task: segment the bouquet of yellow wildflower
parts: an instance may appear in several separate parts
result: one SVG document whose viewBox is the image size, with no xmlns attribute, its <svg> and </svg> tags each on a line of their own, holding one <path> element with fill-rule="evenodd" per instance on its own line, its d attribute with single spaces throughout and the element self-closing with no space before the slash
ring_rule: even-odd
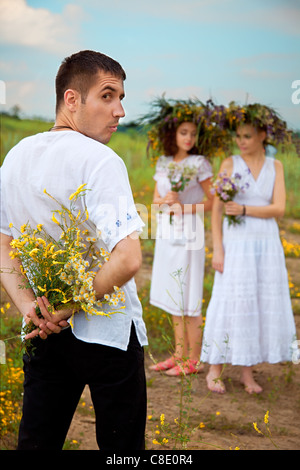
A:
<svg viewBox="0 0 300 470">
<path fill-rule="evenodd" d="M 53 311 L 65 308 L 72 309 L 74 312 L 70 321 L 71 327 L 74 313 L 83 309 L 88 320 L 88 315 L 96 315 L 109 316 L 120 311 L 126 307 L 118 305 L 125 302 L 125 295 L 117 286 L 114 293 L 110 295 L 106 294 L 101 301 L 96 299 L 93 283 L 97 270 L 101 268 L 103 262 L 108 261 L 110 253 L 102 248 L 98 250 L 95 243 L 96 239 L 91 237 L 88 230 L 81 230 L 82 226 L 88 219 L 88 213 L 86 207 L 83 214 L 79 211 L 75 216 L 75 201 L 87 191 L 84 183 L 70 197 L 70 209 L 61 204 L 44 190 L 46 194 L 57 202 L 60 208 L 52 212 L 52 221 L 60 227 L 61 231 L 60 239 L 56 240 L 46 232 L 41 224 L 34 229 L 27 223 L 22 226 L 20 237 L 10 242 L 13 249 L 9 256 L 13 258 L 19 258 L 21 262 L 21 270 L 28 282 L 24 287 L 31 288 L 37 297 L 42 295 L 47 297 Z M 22 328 L 25 336 L 36 328 L 32 321 Z M 30 340 L 25 340 L 25 349 L 30 350 Z M 111 306 L 111 311 L 102 310 L 104 304 Z M 36 310 L 37 315 L 42 316 L 37 305 Z"/>
</svg>

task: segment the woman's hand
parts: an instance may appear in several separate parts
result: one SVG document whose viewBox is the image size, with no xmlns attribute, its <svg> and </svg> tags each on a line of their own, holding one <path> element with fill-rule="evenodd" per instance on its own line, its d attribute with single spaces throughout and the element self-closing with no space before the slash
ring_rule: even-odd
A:
<svg viewBox="0 0 300 470">
<path fill-rule="evenodd" d="M 228 201 L 230 202 L 225 203 L 225 211 L 226 215 L 243 215 L 244 206 L 237 203 L 233 201 Z"/>
<path fill-rule="evenodd" d="M 37 316 L 34 305 L 24 317 L 25 321 L 28 324 L 31 320 L 37 328 L 25 336 L 25 339 L 30 339 L 35 337 L 39 335 L 42 339 L 46 339 L 50 334 L 55 333 L 60 333 L 63 328 L 69 325 L 69 324 L 66 320 L 71 317 L 73 312 L 68 309 L 58 310 L 52 312 L 50 308 L 50 303 L 46 297 L 40 297 L 36 300 L 43 318 Z"/>
<path fill-rule="evenodd" d="M 212 264 L 213 269 L 221 273 L 223 273 L 224 267 L 224 249 L 222 248 L 217 248 L 219 249 L 214 249 L 213 253 Z"/>
<path fill-rule="evenodd" d="M 169 191 L 163 199 L 163 203 L 167 204 L 170 206 L 177 204 L 181 204 L 180 203 L 178 192 L 170 191 Z"/>
</svg>

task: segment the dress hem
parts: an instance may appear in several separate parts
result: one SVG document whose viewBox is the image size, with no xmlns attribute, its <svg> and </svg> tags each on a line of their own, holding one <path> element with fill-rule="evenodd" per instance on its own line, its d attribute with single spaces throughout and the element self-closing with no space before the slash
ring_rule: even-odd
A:
<svg viewBox="0 0 300 470">
<path fill-rule="evenodd" d="M 177 317 L 184 316 L 193 317 L 197 317 L 201 316 L 201 310 L 197 312 L 198 311 L 192 311 L 193 313 L 190 313 L 191 311 L 185 312 L 184 313 L 177 310 L 173 310 L 168 306 L 152 300 L 150 300 L 149 303 L 154 306 L 161 309 L 174 316 L 179 316 Z"/>
</svg>

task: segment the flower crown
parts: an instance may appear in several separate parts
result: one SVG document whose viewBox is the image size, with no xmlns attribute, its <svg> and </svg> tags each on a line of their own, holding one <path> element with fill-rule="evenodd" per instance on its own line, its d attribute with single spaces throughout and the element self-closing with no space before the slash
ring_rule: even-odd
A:
<svg viewBox="0 0 300 470">
<path fill-rule="evenodd" d="M 195 123 L 197 127 L 196 147 L 199 153 L 207 157 L 211 157 L 227 155 L 233 150 L 232 132 L 236 130 L 239 125 L 246 123 L 253 125 L 257 129 L 263 129 L 266 133 L 265 145 L 269 144 L 275 146 L 281 145 L 290 146 L 292 142 L 292 133 L 287 127 L 286 122 L 282 120 L 275 110 L 267 106 L 257 103 L 241 106 L 232 101 L 228 106 L 216 105 L 212 100 L 208 100 L 205 104 L 198 100 L 166 100 L 163 96 L 154 101 L 152 105 L 154 111 L 142 118 L 142 122 L 149 126 L 147 152 L 154 163 L 163 152 L 163 136 L 168 132 L 176 128 L 183 122 L 189 121 Z"/>
<path fill-rule="evenodd" d="M 257 103 L 241 106 L 235 104 L 235 102 L 231 102 L 227 109 L 227 125 L 229 129 L 235 131 L 239 125 L 246 123 L 250 124 L 257 129 L 264 130 L 266 134 L 265 144 L 275 145 L 273 146 L 284 145 L 289 146 L 292 142 L 292 131 L 287 128 L 287 124 L 282 119 L 275 110 L 268 106 Z"/>
<path fill-rule="evenodd" d="M 197 99 L 191 100 L 166 100 L 163 96 L 155 100 L 152 104 L 153 112 L 143 117 L 142 121 L 149 127 L 147 153 L 154 163 L 159 156 L 163 154 L 163 136 L 168 132 L 177 128 L 182 122 L 193 122 L 197 127 L 197 133 L 195 145 L 199 153 L 208 157 L 218 155 L 228 150 L 229 136 L 228 132 L 215 125 L 209 105 L 203 103 Z"/>
</svg>

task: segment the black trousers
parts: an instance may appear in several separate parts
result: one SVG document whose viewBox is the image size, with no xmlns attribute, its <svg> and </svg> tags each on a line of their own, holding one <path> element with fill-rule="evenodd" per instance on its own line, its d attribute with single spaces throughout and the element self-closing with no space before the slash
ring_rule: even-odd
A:
<svg viewBox="0 0 300 470">
<path fill-rule="evenodd" d="M 23 413 L 20 425 L 17 450 L 61 450 L 76 408 L 86 383 L 90 388 L 96 419 L 96 436 L 99 449 L 105 451 L 128 450 L 143 450 L 146 418 L 146 385 L 144 367 L 144 352 L 137 339 L 133 324 L 130 341 L 127 351 L 101 345 L 83 342 L 77 339 L 69 328 L 58 334 L 53 334 L 45 340 L 38 338 L 34 340 L 36 348 L 32 357 L 24 356 L 24 388 Z"/>
</svg>

